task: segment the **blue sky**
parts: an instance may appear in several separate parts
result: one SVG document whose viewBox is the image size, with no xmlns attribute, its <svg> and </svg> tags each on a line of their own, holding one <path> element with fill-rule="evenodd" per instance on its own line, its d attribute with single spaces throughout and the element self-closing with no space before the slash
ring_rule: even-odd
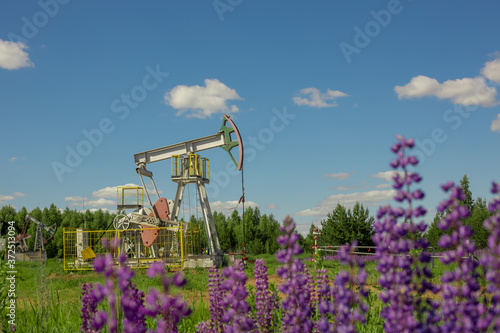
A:
<svg viewBox="0 0 500 333">
<path fill-rule="evenodd" d="M 258 205 L 262 213 L 273 214 L 280 220 L 289 213 L 297 222 L 301 231 L 307 231 L 311 222 L 319 222 L 340 203 L 350 207 L 359 200 L 374 214 L 379 205 L 391 202 L 390 169 L 392 154 L 389 149 L 398 133 L 417 140 L 416 154 L 423 160 L 417 171 L 424 177 L 420 186 L 426 194 L 424 205 L 430 210 L 426 220 L 431 220 L 438 202 L 445 197 L 438 185 L 449 180 L 458 181 L 467 173 L 473 195 L 488 198 L 491 180 L 499 181 L 500 111 L 498 91 L 500 80 L 500 4 L 496 1 L 294 1 L 279 2 L 238 0 L 141 2 L 45 0 L 37 1 L 2 1 L 0 15 L 0 100 L 2 113 L 0 151 L 0 204 L 29 209 L 54 205 L 80 210 L 84 199 L 87 209 L 115 209 L 115 186 L 140 183 L 133 159 L 134 153 L 213 134 L 219 130 L 224 112 L 231 115 L 242 135 L 247 153 L 244 170 L 247 205 Z M 222 148 L 201 153 L 210 159 L 212 181 L 208 188 L 213 210 L 234 207 L 241 194 L 241 176 L 230 174 L 229 158 Z M 154 172 L 156 184 L 168 200 L 175 196 L 175 184 L 171 181 L 169 160 L 147 166 Z M 191 205 L 195 209 L 193 187 Z"/>
</svg>

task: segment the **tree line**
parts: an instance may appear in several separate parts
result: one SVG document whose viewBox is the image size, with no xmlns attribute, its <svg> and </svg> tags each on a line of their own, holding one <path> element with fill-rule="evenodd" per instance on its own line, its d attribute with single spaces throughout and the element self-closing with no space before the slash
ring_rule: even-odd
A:
<svg viewBox="0 0 500 333">
<path fill-rule="evenodd" d="M 261 214 L 258 208 L 249 207 L 245 210 L 244 219 L 235 209 L 229 217 L 215 211 L 213 217 L 222 251 L 226 253 L 232 252 L 241 253 L 244 242 L 248 254 L 274 254 L 279 247 L 276 240 L 279 234 L 279 228 L 280 224 L 273 215 Z M 63 257 L 63 228 L 81 228 L 85 227 L 91 230 L 100 230 L 113 229 L 112 223 L 116 214 L 101 210 L 80 212 L 67 208 L 62 211 L 52 203 L 49 208 L 36 208 L 28 212 L 25 207 L 17 211 L 11 206 L 3 206 L 0 210 L 1 236 L 7 235 L 8 221 L 16 221 L 15 226 L 17 233 L 21 233 L 25 224 L 25 218 L 27 214 L 48 226 L 57 225 L 57 230 L 53 238 L 45 244 L 48 257 Z M 26 242 L 31 251 L 34 247 L 37 224 L 28 219 L 25 233 L 32 235 Z M 191 223 L 200 224 L 200 241 L 202 249 L 208 246 L 203 220 L 193 215 L 190 219 Z"/>
<path fill-rule="evenodd" d="M 217 212 L 213 212 L 213 219 L 218 235 L 221 248 L 224 253 L 242 253 L 244 242 L 247 254 L 273 254 L 280 248 L 276 241 L 279 234 L 280 222 L 272 215 L 261 214 L 259 208 L 248 207 L 244 213 L 244 219 L 236 210 L 229 216 Z M 318 245 L 343 245 L 357 239 L 359 246 L 374 246 L 372 239 L 374 232 L 373 224 L 375 220 L 367 208 L 357 202 L 351 209 L 339 204 L 317 226 L 312 224 L 308 234 L 305 238 L 300 236 L 299 242 L 305 250 L 312 251 L 310 246 L 314 244 L 314 230 L 318 229 L 322 232 L 318 239 Z M 28 213 L 33 217 L 48 226 L 57 224 L 58 228 L 53 239 L 45 245 L 48 257 L 63 257 L 63 227 L 78 228 L 86 227 L 91 230 L 104 230 L 110 228 L 115 215 L 103 210 L 80 212 L 67 208 L 62 211 L 53 204 L 48 208 L 36 208 Z M 471 214 L 463 223 L 470 226 L 474 232 L 473 238 L 478 249 L 487 248 L 487 240 L 489 233 L 483 226 L 483 221 L 492 214 L 488 210 L 486 200 L 480 197 L 473 199 L 467 174 L 460 180 L 460 185 L 466 196 L 461 204 L 467 206 Z M 17 212 L 12 206 L 3 206 L 0 210 L 0 222 L 15 221 L 18 234 L 22 229 L 27 211 L 24 207 Z M 438 227 L 438 223 L 448 212 L 440 213 L 438 212 L 424 234 L 418 236 L 427 238 L 431 246 L 437 251 L 443 250 L 436 243 L 444 232 Z M 190 219 L 191 223 L 200 224 L 200 242 L 202 248 L 206 248 L 208 244 L 204 224 L 202 219 L 193 215 Z M 35 240 L 36 224 L 29 220 L 27 231 L 32 237 L 27 240 L 28 247 L 32 250 Z M 8 223 L 3 223 L 1 230 L 1 235 L 6 235 Z"/>
<path fill-rule="evenodd" d="M 345 244 L 357 240 L 360 246 L 374 246 L 372 238 L 374 234 L 373 224 L 375 220 L 370 214 L 367 208 L 357 202 L 351 210 L 340 204 L 339 203 L 332 212 L 327 214 L 327 218 L 321 221 L 318 226 L 312 224 L 308 234 L 303 241 L 304 247 L 308 250 L 314 243 L 314 237 L 313 230 L 318 229 L 321 233 L 317 240 L 319 245 L 331 245 L 336 246 Z M 478 249 L 482 249 L 487 247 L 487 240 L 489 236 L 489 232 L 483 227 L 483 221 L 492 215 L 488 209 L 487 201 L 483 198 L 479 197 L 474 200 L 470 188 L 470 183 L 466 174 L 460 181 L 460 185 L 466 197 L 460 204 L 466 206 L 470 212 L 470 216 L 462 222 L 466 225 L 469 225 L 474 232 L 472 238 L 475 242 Z M 439 221 L 451 212 L 436 213 L 432 222 L 428 227 L 425 233 L 417 235 L 415 237 L 425 237 L 437 253 L 445 250 L 437 244 L 439 239 L 445 232 L 439 228 Z M 446 232 L 451 235 L 451 229 Z"/>
<path fill-rule="evenodd" d="M 8 224 L 1 222 L 16 221 L 15 227 L 18 234 L 23 231 L 25 224 L 25 218 L 27 214 L 46 225 L 49 226 L 57 225 L 57 229 L 53 238 L 44 245 L 47 252 L 47 256 L 50 258 L 63 256 L 63 228 L 83 228 L 85 225 L 88 229 L 95 230 L 104 230 L 108 228 L 116 215 L 100 210 L 93 212 L 88 210 L 83 213 L 67 208 L 62 211 L 52 203 L 49 208 L 40 209 L 38 207 L 28 212 L 25 207 L 16 212 L 15 208 L 11 206 L 3 206 L 0 210 L 0 223 L 2 223 L 1 234 L 6 236 Z M 32 236 L 25 241 L 31 251 L 34 247 L 37 225 L 29 219 L 24 232 Z"/>
</svg>

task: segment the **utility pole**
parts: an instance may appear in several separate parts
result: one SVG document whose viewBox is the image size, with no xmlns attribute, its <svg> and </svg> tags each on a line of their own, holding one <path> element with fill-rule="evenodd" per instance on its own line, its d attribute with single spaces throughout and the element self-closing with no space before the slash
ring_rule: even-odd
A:
<svg viewBox="0 0 500 333">
<path fill-rule="evenodd" d="M 85 206 L 85 198 L 86 197 L 82 196 L 83 202 L 83 215 L 84 227 L 86 230 L 86 221 Z"/>
</svg>

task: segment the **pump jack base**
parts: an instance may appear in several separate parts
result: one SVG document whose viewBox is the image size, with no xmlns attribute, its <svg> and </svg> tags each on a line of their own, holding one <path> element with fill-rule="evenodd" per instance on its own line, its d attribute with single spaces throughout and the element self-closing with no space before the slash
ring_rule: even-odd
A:
<svg viewBox="0 0 500 333">
<path fill-rule="evenodd" d="M 192 256 L 188 256 L 184 261 L 183 267 L 186 268 L 208 268 L 214 266 L 221 268 L 223 264 L 223 256 L 224 255 L 220 254 L 218 255 L 206 255 Z"/>
</svg>

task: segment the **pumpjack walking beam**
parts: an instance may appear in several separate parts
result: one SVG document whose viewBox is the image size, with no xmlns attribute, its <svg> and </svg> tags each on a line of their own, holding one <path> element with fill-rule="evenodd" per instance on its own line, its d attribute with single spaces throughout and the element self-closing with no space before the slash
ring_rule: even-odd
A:
<svg viewBox="0 0 500 333">
<path fill-rule="evenodd" d="M 243 145 L 239 131 L 233 121 L 226 115 L 224 115 L 225 118 L 219 132 L 213 135 L 208 136 L 184 142 L 134 154 L 135 162 L 139 169 L 145 169 L 146 165 L 147 164 L 168 159 L 175 155 L 184 155 L 214 148 L 221 147 L 228 152 L 231 158 L 237 167 L 238 171 L 242 169 L 243 163 Z M 234 158 L 230 151 L 230 150 L 236 146 L 240 146 L 240 151 L 238 163 Z M 232 141 L 230 134 L 234 132 L 236 134 L 237 140 Z M 227 127 L 226 122 L 230 123 L 232 127 Z"/>
<path fill-rule="evenodd" d="M 169 159 L 175 156 L 194 154 L 200 151 L 220 147 L 224 149 L 230 156 L 238 170 L 242 171 L 244 153 L 242 140 L 239 132 L 236 126 L 229 116 L 224 115 L 223 123 L 218 133 L 208 136 L 180 143 L 146 151 L 140 153 L 134 154 L 134 159 L 137 166 L 136 171 L 141 177 L 143 175 L 152 178 L 153 174 L 145 168 L 147 164 Z M 189 177 L 176 177 L 173 181 L 178 183 L 176 195 L 172 209 L 170 219 L 175 222 L 177 221 L 185 187 L 189 183 L 196 183 L 200 200 L 209 246 L 210 253 L 220 255 L 222 254 L 220 247 L 219 241 L 207 196 L 205 185 L 209 181 L 202 178 L 198 179 L 193 179 Z M 239 146 L 239 150 L 238 163 L 231 153 L 232 148 Z M 236 140 L 232 140 L 231 135 L 234 132 L 236 136 Z M 230 126 L 225 126 L 229 122 Z"/>
</svg>

